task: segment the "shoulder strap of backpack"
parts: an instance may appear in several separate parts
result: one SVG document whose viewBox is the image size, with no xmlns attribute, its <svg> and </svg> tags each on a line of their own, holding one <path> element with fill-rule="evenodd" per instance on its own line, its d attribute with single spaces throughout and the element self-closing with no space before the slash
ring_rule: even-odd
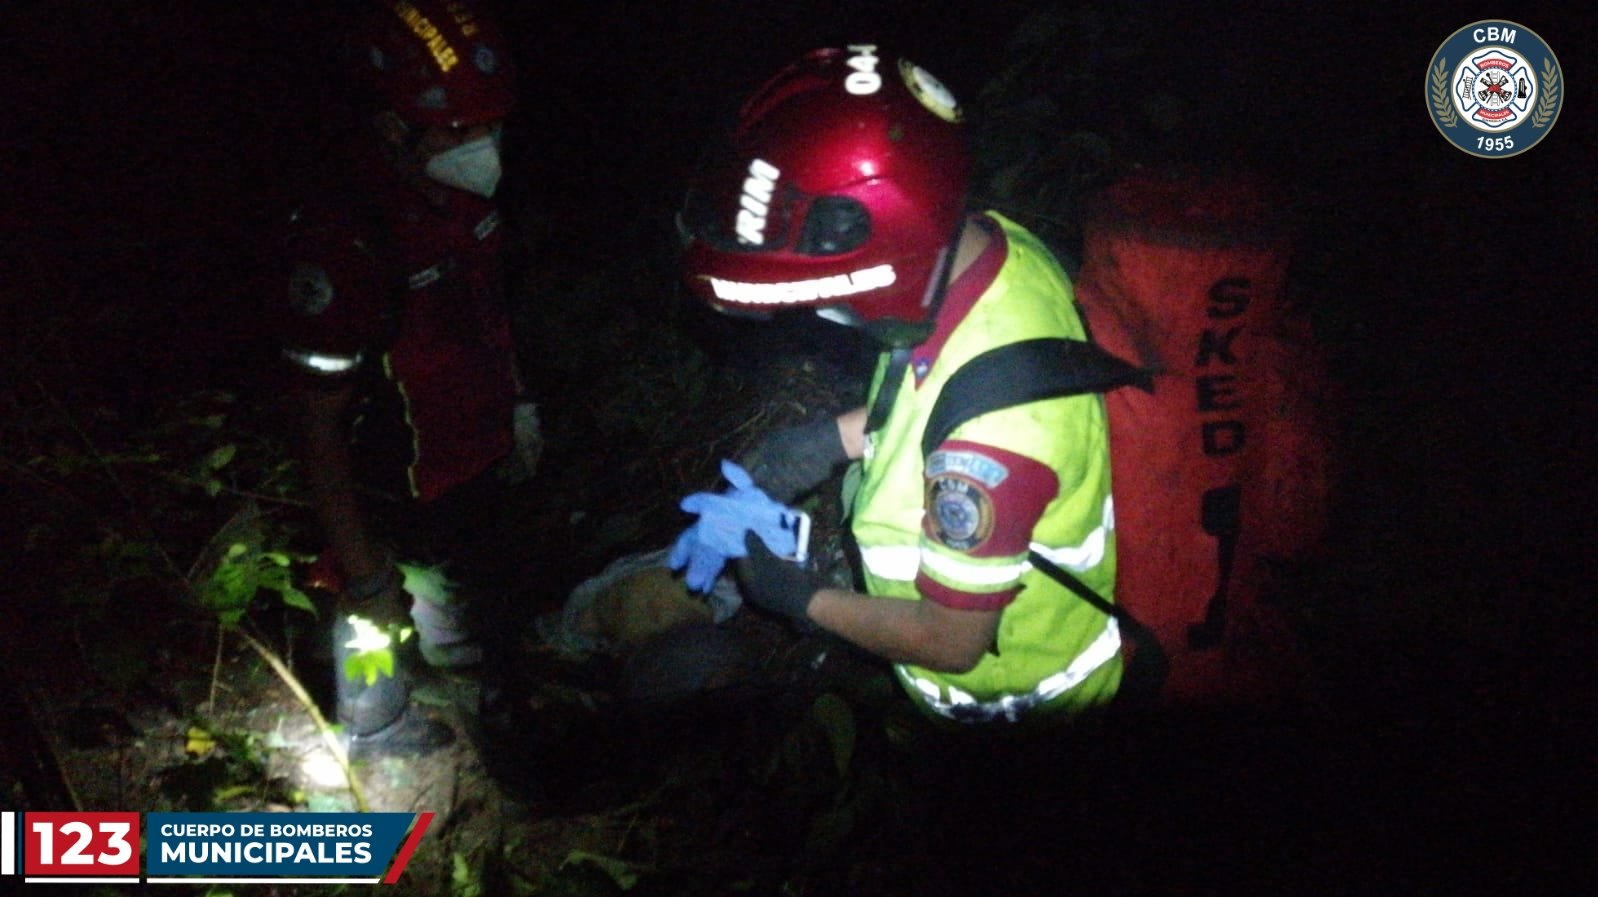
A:
<svg viewBox="0 0 1598 897">
<path fill-rule="evenodd" d="M 1055 564 L 1036 551 L 1030 551 L 1028 557 L 1029 562 L 1068 589 L 1086 603 L 1115 620 L 1125 638 L 1134 648 L 1123 671 L 1122 682 L 1115 701 L 1116 706 L 1129 709 L 1150 704 L 1158 695 L 1169 673 L 1169 657 L 1150 628 L 1134 617 L 1124 606 L 1110 602 L 1069 571 Z"/>
<path fill-rule="evenodd" d="M 938 397 L 922 437 L 922 456 L 930 455 L 962 423 L 984 413 L 1051 398 L 1107 391 L 1130 385 L 1153 393 L 1152 375 L 1088 341 L 1054 338 L 1041 338 L 1004 345 L 978 355 L 955 372 Z M 1124 708 L 1153 700 L 1163 685 L 1170 661 L 1151 630 L 1122 607 L 1103 597 L 1076 576 L 1034 551 L 1029 553 L 1030 562 L 1091 606 L 1115 620 L 1134 649 L 1116 702 Z"/>
<path fill-rule="evenodd" d="M 922 453 L 927 456 L 961 424 L 977 415 L 1041 400 L 1110 390 L 1131 384 L 1152 394 L 1154 385 L 1150 373 L 1123 360 L 1091 342 L 1060 338 L 1041 338 L 1007 344 L 977 355 L 958 369 L 942 389 L 922 436 Z"/>
</svg>

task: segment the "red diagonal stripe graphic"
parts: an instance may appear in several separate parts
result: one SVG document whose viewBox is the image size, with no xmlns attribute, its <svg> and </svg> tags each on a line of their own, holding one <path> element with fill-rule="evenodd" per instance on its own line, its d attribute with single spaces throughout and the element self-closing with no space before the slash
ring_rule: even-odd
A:
<svg viewBox="0 0 1598 897">
<path fill-rule="evenodd" d="M 383 884 L 395 884 L 404 870 L 434 816 L 433 812 L 422 812 L 417 814 L 417 818 L 406 840 L 396 855 L 390 869 L 383 879 Z"/>
</svg>

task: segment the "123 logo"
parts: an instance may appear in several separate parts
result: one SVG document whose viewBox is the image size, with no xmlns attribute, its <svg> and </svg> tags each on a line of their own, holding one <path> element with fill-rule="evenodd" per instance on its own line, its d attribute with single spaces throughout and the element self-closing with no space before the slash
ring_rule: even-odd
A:
<svg viewBox="0 0 1598 897">
<path fill-rule="evenodd" d="M 133 812 L 30 812 L 23 814 L 24 870 L 29 882 L 59 877 L 76 880 L 137 881 L 140 871 L 140 814 Z"/>
<path fill-rule="evenodd" d="M 1434 124 L 1447 140 L 1462 151 L 1485 159 L 1518 155 L 1540 142 L 1552 127 L 1564 102 L 1562 72 L 1552 50 L 1539 35 L 1522 25 L 1504 20 L 1484 20 L 1461 28 L 1444 41 L 1430 61 L 1426 92 L 1429 111 Z"/>
</svg>

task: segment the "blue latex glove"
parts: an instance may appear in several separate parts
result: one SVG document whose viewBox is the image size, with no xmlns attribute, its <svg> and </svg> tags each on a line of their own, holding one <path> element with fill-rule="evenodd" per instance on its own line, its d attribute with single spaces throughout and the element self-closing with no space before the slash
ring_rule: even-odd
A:
<svg viewBox="0 0 1598 897">
<path fill-rule="evenodd" d="M 742 516 L 748 523 L 745 532 L 753 532 L 775 555 L 792 556 L 797 548 L 797 524 L 798 514 L 774 499 L 753 482 L 752 476 L 741 466 L 731 460 L 723 460 L 720 469 L 732 488 L 723 494 L 734 499 L 742 509 Z M 739 546 L 743 545 L 743 534 L 739 534 Z M 740 552 L 736 557 L 745 556 Z"/>
<path fill-rule="evenodd" d="M 668 558 L 668 565 L 672 570 L 688 569 L 684 580 L 690 589 L 703 592 L 710 589 L 728 560 L 746 557 L 745 537 L 752 533 L 777 555 L 792 555 L 797 547 L 797 515 L 756 487 L 747 472 L 733 462 L 724 460 L 720 468 L 731 487 L 720 493 L 695 493 L 683 499 L 679 507 L 700 518 L 678 538 Z"/>
</svg>

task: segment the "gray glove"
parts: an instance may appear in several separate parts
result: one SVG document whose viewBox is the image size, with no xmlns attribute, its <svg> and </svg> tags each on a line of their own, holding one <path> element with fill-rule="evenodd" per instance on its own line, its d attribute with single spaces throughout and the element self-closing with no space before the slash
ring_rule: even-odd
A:
<svg viewBox="0 0 1598 897">
<path fill-rule="evenodd" d="M 838 465 L 848 460 L 835 418 L 828 417 L 812 423 L 772 431 L 747 450 L 738 460 L 757 486 L 778 502 L 787 505 L 825 481 Z"/>
</svg>

